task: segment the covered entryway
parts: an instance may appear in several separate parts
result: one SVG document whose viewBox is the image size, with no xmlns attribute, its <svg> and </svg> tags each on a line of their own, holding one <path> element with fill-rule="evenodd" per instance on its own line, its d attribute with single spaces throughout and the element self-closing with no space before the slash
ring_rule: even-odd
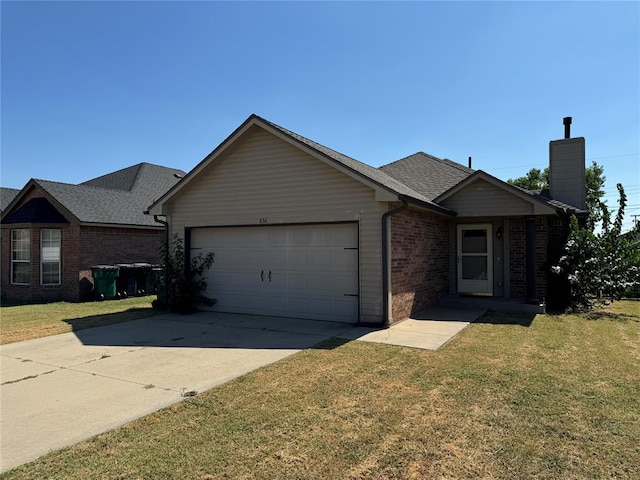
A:
<svg viewBox="0 0 640 480">
<path fill-rule="evenodd" d="M 493 295 L 493 268 L 491 224 L 472 224 L 470 225 L 458 225 L 457 232 L 457 253 L 458 293 Z"/>
<path fill-rule="evenodd" d="M 358 223 L 336 223 L 338 224 L 272 225 L 241 227 L 226 227 L 194 228 L 191 232 L 191 254 L 214 252 L 216 261 L 207 274 L 208 296 L 218 300 L 212 311 L 255 314 L 354 323 L 358 322 L 359 305 L 358 258 Z"/>
</svg>

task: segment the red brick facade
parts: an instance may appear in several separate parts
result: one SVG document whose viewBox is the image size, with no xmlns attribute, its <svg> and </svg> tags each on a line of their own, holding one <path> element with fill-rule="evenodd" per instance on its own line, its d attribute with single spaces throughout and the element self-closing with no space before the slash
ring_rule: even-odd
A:
<svg viewBox="0 0 640 480">
<path fill-rule="evenodd" d="M 526 243 L 525 218 L 509 218 L 509 261 L 510 294 L 511 298 L 526 298 Z M 549 270 L 548 257 L 549 233 L 549 223 L 555 221 L 555 217 L 550 217 L 537 216 L 536 221 L 536 270 L 537 298 L 547 297 L 547 286 Z"/>
<path fill-rule="evenodd" d="M 526 294 L 526 249 L 525 222 L 524 218 L 513 218 L 509 220 L 509 260 L 510 296 L 516 298 L 524 298 Z"/>
<path fill-rule="evenodd" d="M 408 210 L 391 217 L 391 268 L 392 322 L 400 321 L 429 306 L 436 305 L 440 299 L 448 294 L 448 268 L 449 228 L 447 222 L 437 215 Z"/>
<path fill-rule="evenodd" d="M 40 233 L 42 228 L 58 228 L 58 226 L 26 226 L 30 231 L 30 285 L 11 285 L 11 228 L 3 226 L 1 238 L 2 265 L 1 272 L 1 296 L 6 299 L 27 302 L 68 301 L 74 302 L 92 299 L 93 281 L 90 269 L 93 265 L 137 262 L 157 264 L 161 262 L 160 248 L 164 239 L 164 231 L 155 229 L 95 227 L 72 225 L 61 227 L 61 285 L 40 285 Z"/>
</svg>

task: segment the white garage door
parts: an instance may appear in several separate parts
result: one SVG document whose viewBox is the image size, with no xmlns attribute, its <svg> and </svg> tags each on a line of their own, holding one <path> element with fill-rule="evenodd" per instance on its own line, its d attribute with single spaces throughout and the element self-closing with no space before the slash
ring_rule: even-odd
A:
<svg viewBox="0 0 640 480">
<path fill-rule="evenodd" d="M 213 311 L 281 316 L 354 323 L 358 321 L 358 233 L 356 224 L 324 224 L 314 225 L 214 228 L 193 229 L 191 235 L 192 254 L 215 252 L 215 262 L 207 274 L 207 295 L 218 300 Z"/>
</svg>

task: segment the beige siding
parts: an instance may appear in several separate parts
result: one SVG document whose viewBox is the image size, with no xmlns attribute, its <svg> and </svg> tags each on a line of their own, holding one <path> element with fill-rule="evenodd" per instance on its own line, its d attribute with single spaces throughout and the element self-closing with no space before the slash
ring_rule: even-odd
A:
<svg viewBox="0 0 640 480">
<path fill-rule="evenodd" d="M 360 266 L 360 302 L 361 322 L 378 322 L 382 320 L 381 217 L 387 207 L 386 203 L 373 201 L 375 191 L 255 125 L 238 141 L 230 152 L 225 152 L 169 202 L 167 211 L 172 231 L 181 233 L 185 227 L 236 225 L 250 225 L 316 222 L 358 221 L 360 242 L 359 258 Z"/>
<path fill-rule="evenodd" d="M 457 212 L 458 217 L 503 216 L 529 215 L 534 214 L 534 207 L 531 203 L 517 197 L 481 179 L 478 179 L 442 202 L 443 206 Z"/>
</svg>

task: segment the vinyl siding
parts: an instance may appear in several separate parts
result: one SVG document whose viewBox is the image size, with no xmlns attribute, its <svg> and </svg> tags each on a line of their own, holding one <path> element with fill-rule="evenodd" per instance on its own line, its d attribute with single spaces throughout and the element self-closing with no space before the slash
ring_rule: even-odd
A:
<svg viewBox="0 0 640 480">
<path fill-rule="evenodd" d="M 182 233 L 186 227 L 309 223 L 359 221 L 360 317 L 361 322 L 378 322 L 382 320 L 381 217 L 388 207 L 387 203 L 374 201 L 374 190 L 319 160 L 255 125 L 237 141 L 231 151 L 227 151 L 217 158 L 168 203 L 167 212 L 172 232 Z"/>
<path fill-rule="evenodd" d="M 443 206 L 457 212 L 458 217 L 518 216 L 534 214 L 534 208 L 532 204 L 493 185 L 481 179 L 478 179 L 442 202 Z"/>
</svg>

